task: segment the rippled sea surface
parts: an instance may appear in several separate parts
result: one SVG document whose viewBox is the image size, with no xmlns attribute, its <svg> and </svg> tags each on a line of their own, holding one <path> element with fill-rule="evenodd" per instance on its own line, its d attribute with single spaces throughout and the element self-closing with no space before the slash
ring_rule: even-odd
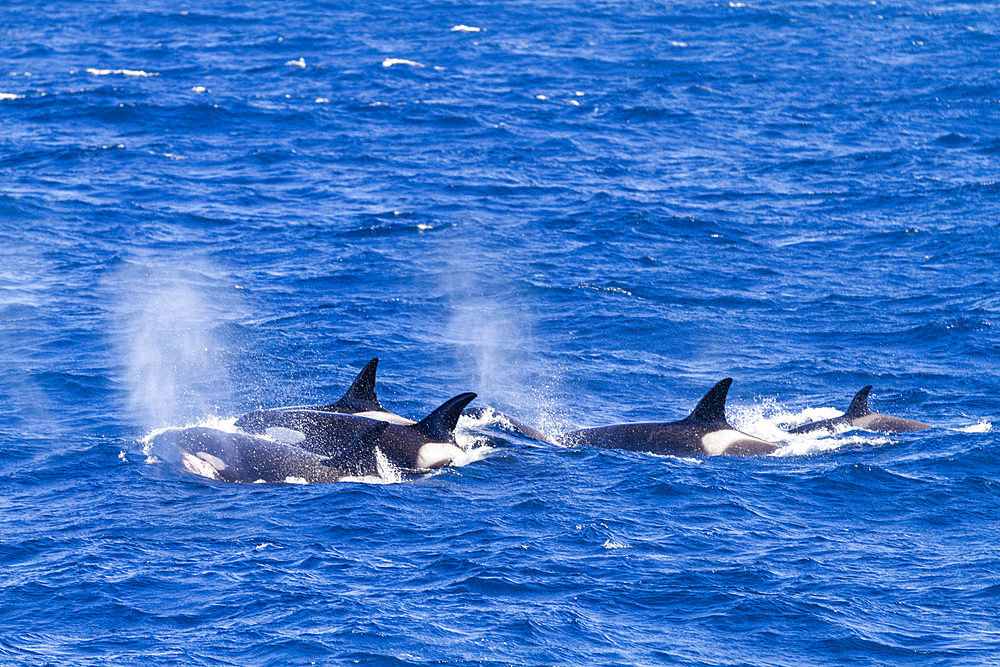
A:
<svg viewBox="0 0 1000 667">
<path fill-rule="evenodd" d="M 1000 448 L 996 428 L 1000 371 L 1000 9 L 992 2 L 415 2 L 8 2 L 0 17 L 0 664 L 285 664 L 478 665 L 995 664 L 1000 661 Z M 488 420 L 461 422 L 459 441 L 480 453 L 465 465 L 395 484 L 239 485 L 208 481 L 149 456 L 143 440 L 162 427 L 221 423 L 256 407 L 333 401 L 368 359 L 378 356 L 382 404 L 416 418 L 461 391 L 551 433 L 620 422 L 680 420 L 716 380 L 734 377 L 727 413 L 735 426 L 784 445 L 770 457 L 689 459 L 537 443 Z M 937 429 L 899 436 L 850 431 L 820 437 L 783 435 L 780 428 L 838 414 L 869 383 L 874 409 L 933 423 Z"/>
</svg>

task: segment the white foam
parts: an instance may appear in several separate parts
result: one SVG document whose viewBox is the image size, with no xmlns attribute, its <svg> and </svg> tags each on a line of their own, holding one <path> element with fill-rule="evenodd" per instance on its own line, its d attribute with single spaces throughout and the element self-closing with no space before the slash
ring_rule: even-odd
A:
<svg viewBox="0 0 1000 667">
<path fill-rule="evenodd" d="M 854 446 L 860 445 L 867 446 L 883 446 L 893 442 L 889 437 L 881 436 L 856 434 L 845 436 L 840 432 L 823 431 L 812 433 L 795 435 L 791 436 L 792 440 L 773 453 L 772 456 L 801 456 L 836 450 L 847 445 Z"/>
<path fill-rule="evenodd" d="M 326 104 L 330 103 L 331 100 L 328 98 L 318 97 L 313 101 L 317 104 Z"/>
<path fill-rule="evenodd" d="M 454 433 L 455 441 L 462 453 L 452 460 L 450 467 L 463 467 L 471 463 L 481 460 L 494 450 L 485 438 L 477 436 L 467 430 L 466 424 L 483 424 L 490 423 L 485 414 L 483 420 L 478 420 L 465 416 L 461 417 Z"/>
<path fill-rule="evenodd" d="M 427 65 L 411 60 L 392 58 L 385 58 L 382 63 L 382 67 L 390 67 L 396 65 L 406 65 L 414 67 L 423 68 Z"/>
<path fill-rule="evenodd" d="M 485 427 L 498 424 L 502 426 L 510 427 L 510 424 L 501 418 L 499 414 L 490 407 L 485 407 L 479 417 L 463 414 L 459 418 L 458 425 L 465 430 Z"/>
<path fill-rule="evenodd" d="M 397 483 L 402 482 L 402 476 L 401 472 L 384 454 L 377 446 L 375 450 L 376 462 L 376 469 L 378 473 L 378 478 L 381 483 Z"/>
<path fill-rule="evenodd" d="M 609 540 L 605 541 L 603 545 L 602 545 L 604 549 L 612 550 L 617 549 L 622 549 L 629 548 L 629 545 L 625 544 L 615 541 Z"/>
<path fill-rule="evenodd" d="M 491 407 L 485 407 L 479 417 L 475 417 L 463 414 L 459 419 L 458 427 L 462 431 L 456 430 L 456 438 L 463 431 L 471 429 L 482 429 L 492 427 L 497 427 L 501 429 L 521 433 L 520 429 L 515 425 L 502 413 L 497 412 Z M 484 445 L 484 441 L 472 438 L 466 442 L 467 446 L 462 448 L 477 447 L 482 447 L 484 455 L 494 450 L 490 447 Z M 479 460 L 481 456 L 473 460 Z"/>
<path fill-rule="evenodd" d="M 7 93 L 0 93 L 0 101 L 7 100 L 13 100 L 22 99 L 26 96 L 17 94 Z"/>
<path fill-rule="evenodd" d="M 284 64 L 287 66 L 295 67 L 304 68 L 306 67 L 306 63 L 304 57 L 300 57 L 299 59 L 286 61 Z"/>
<path fill-rule="evenodd" d="M 129 77 L 150 77 L 159 76 L 159 73 L 155 72 L 147 72 L 142 70 L 122 69 L 108 69 L 86 68 L 86 72 L 92 75 L 99 76 L 106 76 L 114 74 L 119 75 L 123 75 Z"/>
<path fill-rule="evenodd" d="M 211 92 L 205 86 L 201 86 L 199 85 L 191 88 L 192 91 L 196 93 L 204 93 Z"/>
<path fill-rule="evenodd" d="M 481 32 L 482 28 L 460 24 L 461 25 L 456 25 L 451 28 L 450 31 L 455 32 Z"/>
<path fill-rule="evenodd" d="M 984 433 L 992 431 L 992 423 L 988 421 L 981 421 L 981 422 L 967 426 L 955 429 L 955 430 L 968 433 Z"/>
<path fill-rule="evenodd" d="M 792 411 L 775 402 L 770 401 L 748 406 L 729 406 L 728 411 L 730 421 L 736 428 L 749 434 L 780 446 L 772 456 L 800 456 L 835 450 L 848 445 L 880 446 L 891 443 L 891 439 L 883 435 L 873 433 L 853 431 L 850 426 L 845 425 L 833 431 L 821 430 L 800 434 L 789 434 L 786 429 L 809 423 L 842 415 L 842 411 L 832 407 L 810 408 Z M 850 435 L 844 435 L 848 431 L 852 431 Z"/>
<path fill-rule="evenodd" d="M 287 484 L 305 485 L 309 482 L 304 478 L 292 476 L 286 476 L 284 482 Z"/>
</svg>

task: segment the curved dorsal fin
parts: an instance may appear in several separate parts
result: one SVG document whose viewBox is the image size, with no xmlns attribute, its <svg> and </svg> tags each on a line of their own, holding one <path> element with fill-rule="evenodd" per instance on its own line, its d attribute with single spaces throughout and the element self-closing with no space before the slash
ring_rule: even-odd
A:
<svg viewBox="0 0 1000 667">
<path fill-rule="evenodd" d="M 378 358 L 373 358 L 359 373 L 343 397 L 336 402 L 318 409 L 324 411 L 350 413 L 376 411 L 384 411 L 377 398 L 375 391 L 375 383 Z"/>
<path fill-rule="evenodd" d="M 723 423 L 728 424 L 725 414 L 725 405 L 728 391 L 732 383 L 732 378 L 726 378 L 715 385 L 706 393 L 689 416 L 684 420 L 708 424 Z"/>
<path fill-rule="evenodd" d="M 868 397 L 873 385 L 868 385 L 859 391 L 855 396 L 845 414 L 845 416 L 852 417 L 858 417 L 866 415 L 871 412 L 868 406 Z"/>
<path fill-rule="evenodd" d="M 448 400 L 423 419 L 410 427 L 416 430 L 434 442 L 451 442 L 453 438 L 453 432 L 465 406 L 478 396 L 474 393 L 463 393 Z"/>
<path fill-rule="evenodd" d="M 344 471 L 352 475 L 361 476 L 373 474 L 377 474 L 377 463 L 375 451 L 379 443 L 379 438 L 389 425 L 387 422 L 378 422 L 361 433 L 340 453 L 335 456 L 327 458 L 321 461 L 322 465 Z"/>
</svg>

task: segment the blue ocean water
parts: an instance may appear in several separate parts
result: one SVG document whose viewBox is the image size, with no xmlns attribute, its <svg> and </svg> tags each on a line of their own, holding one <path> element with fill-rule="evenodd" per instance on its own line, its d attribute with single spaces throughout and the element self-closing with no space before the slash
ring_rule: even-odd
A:
<svg viewBox="0 0 1000 667">
<path fill-rule="evenodd" d="M 1000 460 L 996 433 L 1000 254 L 1000 10 L 994 2 L 524 2 L 31 2 L 8 0 L 0 9 L 0 658 L 3 664 L 133 664 L 608 665 L 995 664 L 1000 661 Z M 162 427 L 222 423 L 258 406 L 331 402 L 375 355 L 381 359 L 379 393 L 387 408 L 417 418 L 460 391 L 552 433 L 619 422 L 680 419 L 719 378 L 735 377 L 728 410 L 734 425 L 785 445 L 774 457 L 693 459 L 550 445 L 520 437 L 492 421 L 459 425 L 475 461 L 414 481 L 392 484 L 232 485 L 204 480 L 150 456 L 145 442 Z M 921 433 L 784 437 L 780 427 L 837 414 L 868 383 L 874 408 L 940 426 Z"/>
</svg>

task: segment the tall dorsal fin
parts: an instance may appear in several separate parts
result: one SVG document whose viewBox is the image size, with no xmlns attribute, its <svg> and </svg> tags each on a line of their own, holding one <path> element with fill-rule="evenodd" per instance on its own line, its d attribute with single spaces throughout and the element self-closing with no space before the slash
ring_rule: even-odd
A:
<svg viewBox="0 0 1000 667">
<path fill-rule="evenodd" d="M 377 398 L 375 391 L 375 383 L 378 358 L 373 358 L 359 373 L 343 397 L 336 402 L 319 408 L 321 411 L 352 413 L 375 411 L 384 411 Z"/>
<path fill-rule="evenodd" d="M 352 475 L 359 476 L 377 474 L 377 463 L 375 451 L 379 443 L 379 439 L 389 425 L 387 422 L 378 422 L 358 435 L 341 453 L 323 460 L 322 465 L 336 469 Z"/>
<path fill-rule="evenodd" d="M 684 421 L 689 421 L 709 424 L 722 423 L 728 424 L 725 414 L 725 405 L 728 391 L 732 383 L 732 378 L 726 378 L 715 385 L 706 393 L 689 416 Z"/>
<path fill-rule="evenodd" d="M 423 419 L 410 427 L 416 430 L 434 442 L 453 442 L 453 432 L 465 406 L 478 396 L 474 393 L 463 393 L 448 400 Z"/>
<path fill-rule="evenodd" d="M 858 417 L 866 415 L 871 412 L 868 406 L 868 397 L 873 385 L 868 385 L 859 391 L 855 396 L 845 414 L 845 416 L 852 417 Z"/>
</svg>

